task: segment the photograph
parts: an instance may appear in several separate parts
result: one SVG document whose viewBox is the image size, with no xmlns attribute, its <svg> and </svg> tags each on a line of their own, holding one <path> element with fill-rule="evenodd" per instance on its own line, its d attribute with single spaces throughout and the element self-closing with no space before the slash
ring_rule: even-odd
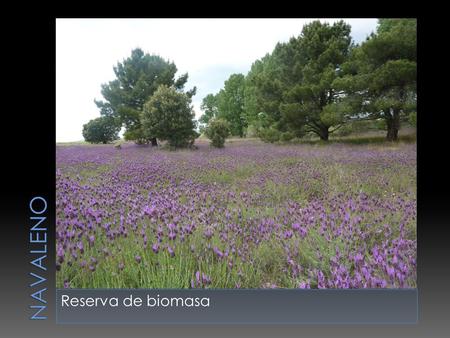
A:
<svg viewBox="0 0 450 338">
<path fill-rule="evenodd" d="M 48 245 L 55 247 L 56 287 L 60 289 L 417 289 L 417 18 L 196 19 L 80 19 L 58 18 L 55 23 L 56 45 L 56 242 Z"/>
</svg>

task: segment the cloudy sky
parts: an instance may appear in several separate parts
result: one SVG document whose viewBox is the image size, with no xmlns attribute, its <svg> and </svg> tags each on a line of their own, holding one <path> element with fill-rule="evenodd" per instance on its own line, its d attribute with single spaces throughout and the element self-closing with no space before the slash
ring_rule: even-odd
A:
<svg viewBox="0 0 450 338">
<path fill-rule="evenodd" d="M 84 123 L 99 116 L 99 111 L 94 103 L 94 99 L 101 99 L 101 84 L 114 79 L 113 66 L 131 54 L 131 50 L 138 47 L 151 54 L 157 54 L 175 63 L 178 69 L 178 75 L 188 72 L 190 77 L 185 89 L 197 86 L 197 95 L 192 99 L 197 118 L 201 115 L 200 104 L 203 97 L 210 93 L 216 93 L 221 89 L 225 80 L 233 73 L 247 73 L 254 61 L 271 52 L 277 42 L 288 41 L 290 37 L 299 35 L 303 25 L 314 19 L 57 19 L 56 27 L 56 142 L 78 141 L 83 139 L 81 131 Z M 352 36 L 355 42 L 362 42 L 376 27 L 377 19 L 345 19 L 352 27 Z M 339 19 L 329 19 L 324 21 L 332 22 Z"/>
</svg>

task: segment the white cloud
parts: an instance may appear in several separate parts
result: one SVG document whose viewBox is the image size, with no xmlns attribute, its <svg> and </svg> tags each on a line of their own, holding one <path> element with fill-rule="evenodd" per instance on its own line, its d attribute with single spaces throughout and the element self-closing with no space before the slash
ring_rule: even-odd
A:
<svg viewBox="0 0 450 338">
<path fill-rule="evenodd" d="M 99 116 L 99 112 L 94 103 L 94 98 L 101 99 L 101 84 L 114 79 L 113 66 L 129 56 L 132 49 L 138 47 L 149 53 L 159 54 L 164 58 L 175 62 L 180 73 L 189 72 L 188 89 L 197 85 L 197 94 L 194 98 L 193 103 L 198 117 L 200 113 L 199 105 L 204 95 L 218 91 L 230 74 L 238 72 L 246 73 L 254 61 L 271 52 L 278 41 L 285 41 L 300 33 L 303 25 L 314 19 L 58 19 L 56 25 L 56 138 L 58 142 L 82 140 L 82 125 L 89 120 Z M 352 35 L 356 41 L 361 41 L 376 28 L 376 19 L 346 19 L 352 26 Z M 334 21 L 338 19 L 325 20 Z"/>
</svg>

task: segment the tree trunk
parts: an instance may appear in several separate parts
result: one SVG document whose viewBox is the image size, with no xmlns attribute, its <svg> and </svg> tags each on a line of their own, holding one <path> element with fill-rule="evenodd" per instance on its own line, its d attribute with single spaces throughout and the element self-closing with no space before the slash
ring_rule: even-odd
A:
<svg viewBox="0 0 450 338">
<path fill-rule="evenodd" d="M 326 141 L 330 140 L 329 139 L 329 131 L 328 127 L 323 127 L 325 128 L 321 128 L 320 133 L 319 135 L 321 140 Z"/>
<path fill-rule="evenodd" d="M 399 110 L 395 109 L 394 108 L 392 116 L 387 119 L 387 135 L 386 139 L 391 142 L 398 141 L 398 132 L 400 128 L 400 114 Z"/>
<path fill-rule="evenodd" d="M 151 141 L 152 146 L 158 146 L 157 139 L 156 138 L 152 138 Z"/>
</svg>

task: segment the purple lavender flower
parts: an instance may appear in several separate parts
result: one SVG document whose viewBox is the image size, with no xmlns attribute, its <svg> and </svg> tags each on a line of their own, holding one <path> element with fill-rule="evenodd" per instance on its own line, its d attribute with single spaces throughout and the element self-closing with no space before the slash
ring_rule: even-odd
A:
<svg viewBox="0 0 450 338">
<path fill-rule="evenodd" d="M 175 253 L 171 246 L 168 246 L 167 249 L 170 256 L 173 257 L 175 256 Z"/>
<path fill-rule="evenodd" d="M 154 216 L 156 213 L 156 208 L 153 206 L 145 206 L 143 210 L 144 214 L 150 216 Z"/>
<path fill-rule="evenodd" d="M 311 288 L 309 283 L 305 282 L 301 282 L 299 285 L 299 288 L 305 289 L 309 289 Z"/>
<path fill-rule="evenodd" d="M 284 238 L 287 239 L 292 238 L 293 234 L 294 233 L 290 230 L 286 230 L 284 233 Z"/>
<path fill-rule="evenodd" d="M 306 237 L 308 232 L 307 228 L 302 226 L 302 228 L 301 226 L 298 230 L 301 238 L 305 238 Z"/>
<path fill-rule="evenodd" d="M 89 245 L 91 246 L 93 245 L 95 240 L 95 236 L 93 235 L 89 235 L 88 237 Z"/>
<path fill-rule="evenodd" d="M 224 256 L 223 252 L 218 249 L 219 248 L 215 246 L 213 249 L 214 253 L 220 258 L 222 258 Z"/>
<path fill-rule="evenodd" d="M 325 277 L 322 271 L 320 269 L 317 274 L 318 282 L 318 287 L 319 289 L 324 288 L 326 288 L 326 284 Z"/>
<path fill-rule="evenodd" d="M 364 259 L 363 255 L 359 252 L 354 256 L 354 260 L 356 265 L 360 264 L 363 260 Z"/>
<path fill-rule="evenodd" d="M 65 257 L 64 249 L 60 246 L 58 246 L 57 251 L 57 255 L 58 261 L 59 263 L 63 263 L 64 261 L 64 255 Z"/>
<path fill-rule="evenodd" d="M 249 264 L 259 269 L 258 259 L 265 251 L 272 252 L 283 262 L 279 277 L 289 285 L 324 288 L 389 288 L 416 287 L 416 238 L 414 229 L 417 220 L 415 178 L 416 153 L 415 145 L 398 145 L 394 148 L 336 145 L 318 148 L 305 145 L 262 146 L 251 141 L 232 144 L 218 151 L 200 143 L 198 152 L 170 153 L 127 144 L 120 155 L 110 146 L 57 146 L 56 199 L 56 266 L 60 281 L 71 281 L 72 287 L 76 287 L 86 269 L 100 269 L 96 259 L 101 260 L 106 271 L 115 271 L 112 281 L 127 281 L 123 269 L 132 250 L 144 251 L 149 243 L 156 254 L 164 248 L 173 257 L 176 249 L 203 264 L 206 260 L 214 272 L 219 265 L 229 271 L 236 271 L 236 280 L 232 279 L 230 287 L 247 287 L 244 266 Z M 243 168 L 251 174 L 215 185 L 209 179 L 238 172 Z M 191 287 L 205 287 L 215 275 L 205 276 L 200 272 L 192 275 Z M 167 260 L 155 258 L 151 263 L 163 271 L 167 270 Z M 339 185 L 329 185 L 330 168 L 339 174 Z M 264 276 L 264 282 L 271 279 L 263 271 L 256 271 Z M 290 194 L 301 190 L 301 198 Z M 176 271 L 179 264 L 169 264 Z"/>
<path fill-rule="evenodd" d="M 212 283 L 210 282 L 212 282 L 210 277 L 203 273 L 202 274 L 202 281 L 203 285 L 208 285 Z"/>
<path fill-rule="evenodd" d="M 208 229 L 205 229 L 204 233 L 203 233 L 205 237 L 205 238 L 210 239 L 213 235 L 213 230 L 210 228 L 206 228 Z"/>
<path fill-rule="evenodd" d="M 157 254 L 159 251 L 159 245 L 158 243 L 154 243 L 152 246 L 152 248 L 153 252 Z"/>
<path fill-rule="evenodd" d="M 84 252 L 84 246 L 82 241 L 78 241 L 80 242 L 77 242 L 77 247 L 81 254 L 85 253 Z"/>
<path fill-rule="evenodd" d="M 395 269 L 392 267 L 388 267 L 387 266 L 386 271 L 388 275 L 392 282 L 394 280 L 395 276 Z"/>
</svg>

